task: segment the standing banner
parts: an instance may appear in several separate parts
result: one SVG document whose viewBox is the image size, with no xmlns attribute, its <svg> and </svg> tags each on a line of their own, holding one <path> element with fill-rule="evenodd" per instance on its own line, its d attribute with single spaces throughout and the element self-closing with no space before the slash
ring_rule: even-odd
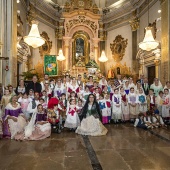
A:
<svg viewBox="0 0 170 170">
<path fill-rule="evenodd" d="M 56 59 L 56 55 L 45 55 L 44 58 L 44 74 L 48 74 L 50 76 L 56 76 L 58 73 L 58 68 Z"/>
</svg>

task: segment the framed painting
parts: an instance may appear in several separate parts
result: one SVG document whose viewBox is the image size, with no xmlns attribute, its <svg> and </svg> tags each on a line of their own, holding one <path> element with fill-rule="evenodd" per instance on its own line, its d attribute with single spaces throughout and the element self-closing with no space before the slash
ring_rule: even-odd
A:
<svg viewBox="0 0 170 170">
<path fill-rule="evenodd" d="M 58 68 L 56 59 L 56 55 L 45 55 L 44 58 L 44 73 L 49 75 L 50 76 L 56 76 L 58 73 Z"/>
</svg>

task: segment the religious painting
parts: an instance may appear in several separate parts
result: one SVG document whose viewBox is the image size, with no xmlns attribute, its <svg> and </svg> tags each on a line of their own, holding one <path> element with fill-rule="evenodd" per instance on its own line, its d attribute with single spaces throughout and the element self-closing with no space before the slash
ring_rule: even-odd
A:
<svg viewBox="0 0 170 170">
<path fill-rule="evenodd" d="M 112 52 L 112 56 L 114 59 L 114 61 L 119 62 L 123 59 L 123 57 L 125 54 L 125 50 L 127 46 L 128 42 L 127 42 L 128 40 L 123 38 L 121 35 L 120 35 L 116 36 L 116 37 L 112 44 L 110 44 L 110 48 Z"/>
<path fill-rule="evenodd" d="M 54 76 L 58 74 L 58 70 L 56 58 L 56 55 L 45 55 L 44 58 L 44 74 L 48 74 L 50 76 Z"/>
</svg>

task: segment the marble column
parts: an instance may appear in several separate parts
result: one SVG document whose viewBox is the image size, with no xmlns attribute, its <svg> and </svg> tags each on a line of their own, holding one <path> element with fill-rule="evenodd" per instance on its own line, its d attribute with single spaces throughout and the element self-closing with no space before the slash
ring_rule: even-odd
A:
<svg viewBox="0 0 170 170">
<path fill-rule="evenodd" d="M 161 63 L 159 59 L 155 59 L 154 61 L 155 65 L 155 77 L 158 78 L 159 78 L 159 77 L 160 63 Z"/>
<path fill-rule="evenodd" d="M 162 83 L 165 84 L 166 81 L 169 80 L 170 80 L 170 1 L 168 0 L 161 0 L 161 29 L 162 33 L 161 38 L 161 76 L 160 78 Z"/>
<path fill-rule="evenodd" d="M 70 62 L 69 64 L 70 59 L 69 52 L 69 48 L 71 37 L 63 37 L 64 45 L 64 53 L 63 53 L 66 58 L 65 63 L 65 69 L 68 70 L 70 69 Z"/>
<path fill-rule="evenodd" d="M 4 21 L 3 18 L 4 20 L 4 0 L 0 0 L 0 57 L 4 56 L 3 55 L 3 38 L 4 24 L 3 25 Z M 4 61 L 0 60 L 0 83 L 4 82 L 3 81 L 3 76 L 2 75 L 3 71 L 3 67 L 2 62 Z"/>
<path fill-rule="evenodd" d="M 18 85 L 17 84 L 17 2 L 12 0 L 3 0 L 4 16 L 3 21 L 4 19 L 4 30 L 3 39 L 4 37 L 3 47 L 4 53 L 2 54 L 6 57 L 9 57 L 8 66 L 9 66 L 9 70 L 4 72 L 3 75 L 3 81 L 5 85 L 11 84 L 14 86 Z M 3 61 L 3 64 L 6 65 L 6 62 Z"/>
</svg>

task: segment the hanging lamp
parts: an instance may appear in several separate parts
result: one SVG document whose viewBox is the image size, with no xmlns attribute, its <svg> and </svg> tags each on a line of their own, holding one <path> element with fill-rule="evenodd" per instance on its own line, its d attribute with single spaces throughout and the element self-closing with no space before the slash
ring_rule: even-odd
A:
<svg viewBox="0 0 170 170">
<path fill-rule="evenodd" d="M 150 51 L 158 47 L 159 43 L 157 40 L 156 42 L 153 36 L 152 31 L 151 32 L 152 27 L 146 27 L 145 30 L 146 30 L 145 35 L 143 41 L 138 44 L 141 49 L 146 51 Z M 149 24 L 149 0 L 148 1 L 148 26 Z"/>
<path fill-rule="evenodd" d="M 57 60 L 61 61 L 65 60 L 65 55 L 64 57 L 63 52 L 61 48 L 59 51 L 59 55 L 57 56 Z"/>
<path fill-rule="evenodd" d="M 104 49 L 101 54 L 101 57 L 99 59 L 100 62 L 106 62 L 108 59 L 106 56 Z"/>
<path fill-rule="evenodd" d="M 34 20 L 33 19 L 31 29 L 27 37 L 26 35 L 24 38 L 24 42 L 28 44 L 28 45 L 34 47 L 32 48 L 37 48 L 43 45 L 44 43 L 45 45 L 45 39 L 41 37 L 38 29 L 38 21 Z M 36 0 L 35 2 L 35 10 L 36 8 Z M 36 15 L 36 12 L 35 13 Z"/>
</svg>

